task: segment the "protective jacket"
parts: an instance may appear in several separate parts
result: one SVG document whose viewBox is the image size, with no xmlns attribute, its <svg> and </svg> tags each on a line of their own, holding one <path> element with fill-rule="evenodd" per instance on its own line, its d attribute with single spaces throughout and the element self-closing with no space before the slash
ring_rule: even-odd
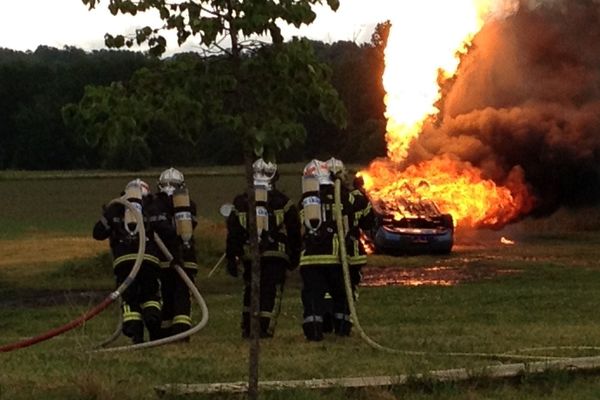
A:
<svg viewBox="0 0 600 400">
<path fill-rule="evenodd" d="M 303 329 L 305 337 L 311 341 L 319 341 L 323 339 L 325 316 L 329 311 L 332 318 L 332 328 L 339 336 L 346 336 L 350 334 L 351 327 L 349 310 L 345 293 L 340 247 L 345 245 L 345 239 L 339 237 L 336 219 L 334 189 L 334 185 L 320 185 L 318 193 L 310 192 L 304 193 L 300 204 L 314 204 L 318 202 L 314 199 L 318 194 L 321 209 L 319 222 L 307 220 L 305 212 L 301 210 L 301 218 L 304 230 L 303 239 L 303 247 L 300 263 L 300 271 L 303 282 L 302 295 L 302 300 L 304 311 Z M 348 231 L 350 214 L 353 209 L 353 199 L 348 190 L 341 187 L 341 211 L 343 220 L 344 232 Z M 326 301 L 326 294 L 331 299 Z"/>
<path fill-rule="evenodd" d="M 268 223 L 269 229 L 262 232 L 259 245 L 261 258 L 275 258 L 284 261 L 290 269 L 295 268 L 298 264 L 301 243 L 300 226 L 297 208 L 286 195 L 276 189 L 272 189 L 268 193 L 267 201 L 265 206 L 268 214 Z M 248 197 L 245 193 L 235 197 L 233 204 L 234 209 L 227 221 L 228 234 L 227 236 L 226 255 L 228 259 L 237 257 L 245 261 L 250 261 L 248 226 L 248 212 L 249 206 Z"/>
<path fill-rule="evenodd" d="M 109 239 L 110 247 L 113 259 L 113 268 L 116 268 L 121 262 L 135 260 L 139 246 L 139 240 L 138 235 L 132 235 L 125 227 L 124 217 L 125 213 L 125 207 L 121 204 L 117 203 L 113 203 L 105 208 L 101 217 L 96 223 L 93 229 L 93 235 L 94 239 L 99 240 Z M 144 224 L 146 236 L 146 251 L 144 256 L 144 260 L 158 265 L 158 258 L 159 250 L 153 239 L 153 231 L 149 221 L 153 217 L 148 212 L 151 196 L 146 196 L 143 201 L 144 219 Z"/>
<path fill-rule="evenodd" d="M 337 229 L 335 208 L 334 189 L 334 185 L 321 185 L 319 189 L 319 195 L 321 203 L 321 221 L 319 227 L 313 230 L 306 227 L 305 223 L 305 215 L 302 206 L 308 194 L 304 194 L 300 203 L 300 214 L 304 229 L 303 240 L 303 250 L 301 254 L 300 263 L 301 266 L 313 265 L 336 264 L 341 264 L 340 253 L 340 245 L 344 239 L 340 240 Z M 345 230 L 348 230 L 349 216 L 352 210 L 353 199 L 348 190 L 342 187 L 341 192 L 341 208 Z"/>
<path fill-rule="evenodd" d="M 349 214 L 349 226 L 346 238 L 348 261 L 349 266 L 360 266 L 366 264 L 367 260 L 367 253 L 363 242 L 360 240 L 362 232 L 368 231 L 373 228 L 375 221 L 375 216 L 369 199 L 359 189 L 354 189 L 351 193 L 352 210 Z"/>
<path fill-rule="evenodd" d="M 297 267 L 300 253 L 301 231 L 299 217 L 296 206 L 290 201 L 288 197 L 276 189 L 268 190 L 266 203 L 260 205 L 268 220 L 268 228 L 262 231 L 259 240 L 261 277 L 260 282 L 260 337 L 272 337 L 274 332 L 281 305 L 283 289 L 286 276 L 286 269 L 292 269 Z M 247 193 L 237 196 L 234 200 L 234 210 L 230 215 L 227 222 L 228 233 L 227 237 L 226 256 L 233 264 L 237 258 L 243 261 L 244 271 L 243 275 L 244 285 L 243 305 L 241 326 L 243 337 L 249 337 L 250 331 L 251 275 L 251 268 L 248 227 L 248 215 L 249 205 Z"/>
<path fill-rule="evenodd" d="M 146 238 L 146 249 L 141 267 L 135 278 L 122 295 L 123 334 L 131 338 L 135 344 L 144 341 L 144 325 L 148 328 L 150 340 L 158 339 L 160 328 L 160 318 L 161 308 L 158 277 L 159 271 L 158 247 L 153 239 L 153 231 L 149 221 L 152 217 L 150 204 L 152 196 L 145 196 L 142 201 L 142 206 Z M 98 240 L 109 239 L 110 246 L 113 259 L 113 267 L 117 286 L 121 285 L 130 273 L 136 259 L 139 246 L 139 238 L 137 234 L 132 235 L 125 226 L 125 207 L 117 203 L 113 203 L 104 209 L 102 217 L 96 223 L 93 229 L 93 237 Z"/>
</svg>

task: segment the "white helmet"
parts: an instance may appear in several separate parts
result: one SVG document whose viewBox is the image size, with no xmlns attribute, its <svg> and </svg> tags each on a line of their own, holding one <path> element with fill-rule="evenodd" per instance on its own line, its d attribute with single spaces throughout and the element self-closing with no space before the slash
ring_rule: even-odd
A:
<svg viewBox="0 0 600 400">
<path fill-rule="evenodd" d="M 162 192 L 168 195 L 172 195 L 176 189 L 181 188 L 185 186 L 184 175 L 180 171 L 172 167 L 165 170 L 160 174 L 158 181 L 158 189 Z"/>
<path fill-rule="evenodd" d="M 269 189 L 271 188 L 273 179 L 276 175 L 277 171 L 277 164 L 270 162 L 266 162 L 261 158 L 260 158 L 254 162 L 252 166 L 253 170 L 254 186 L 263 186 Z"/>
<path fill-rule="evenodd" d="M 126 187 L 126 191 L 128 190 L 127 189 L 135 186 L 139 187 L 142 197 L 146 196 L 150 193 L 150 189 L 148 184 L 144 181 L 138 178 L 127 183 Z"/>
<path fill-rule="evenodd" d="M 313 159 L 306 165 L 303 171 L 303 176 L 307 178 L 312 177 L 317 178 L 320 185 L 329 185 L 333 184 L 331 177 L 330 171 L 327 163 L 316 159 Z"/>
<path fill-rule="evenodd" d="M 344 165 L 342 161 L 333 157 L 332 157 L 326 161 L 328 167 L 331 173 L 334 177 L 341 177 L 345 174 L 345 169 Z"/>
</svg>

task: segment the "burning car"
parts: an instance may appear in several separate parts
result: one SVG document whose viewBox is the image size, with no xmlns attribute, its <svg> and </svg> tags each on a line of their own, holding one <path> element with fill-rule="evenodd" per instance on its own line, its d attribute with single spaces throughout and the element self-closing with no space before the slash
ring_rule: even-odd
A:
<svg viewBox="0 0 600 400">
<path fill-rule="evenodd" d="M 454 224 L 452 215 L 442 213 L 433 200 L 415 200 L 404 198 L 398 198 L 393 203 L 381 201 L 381 200 L 373 202 L 374 211 L 376 216 L 376 224 L 373 230 L 367 235 L 376 253 L 381 253 L 397 255 L 404 254 L 446 254 L 451 252 L 454 240 Z"/>
</svg>

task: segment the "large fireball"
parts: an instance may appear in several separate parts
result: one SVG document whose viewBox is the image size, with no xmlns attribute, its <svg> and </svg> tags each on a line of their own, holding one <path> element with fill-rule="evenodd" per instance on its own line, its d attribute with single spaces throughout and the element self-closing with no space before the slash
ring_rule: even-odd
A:
<svg viewBox="0 0 600 400">
<path fill-rule="evenodd" d="M 388 159 L 374 162 L 366 171 L 360 171 L 365 180 L 365 186 L 374 201 L 392 205 L 403 197 L 414 202 L 424 199 L 436 201 L 442 212 L 453 214 L 456 225 L 473 227 L 492 226 L 501 226 L 517 218 L 531 208 L 532 201 L 519 171 L 514 172 L 505 186 L 500 186 L 483 176 L 480 170 L 451 156 L 438 157 L 409 167 L 404 166 L 412 142 L 421 133 L 424 123 L 439 112 L 435 105 L 441 98 L 440 83 L 454 76 L 460 64 L 461 56 L 467 53 L 472 40 L 487 20 L 503 13 L 513 11 L 516 6 L 514 1 L 470 0 L 420 0 L 408 2 L 398 2 L 396 17 L 392 19 L 385 55 L 385 69 L 383 81 L 386 92 L 385 102 L 386 106 L 387 130 L 386 136 Z"/>
</svg>

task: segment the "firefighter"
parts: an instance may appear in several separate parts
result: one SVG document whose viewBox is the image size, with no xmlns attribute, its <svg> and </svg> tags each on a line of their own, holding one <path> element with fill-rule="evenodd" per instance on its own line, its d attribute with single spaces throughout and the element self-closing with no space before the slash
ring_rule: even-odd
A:
<svg viewBox="0 0 600 400">
<path fill-rule="evenodd" d="M 352 212 L 349 219 L 349 229 L 346 238 L 348 261 L 351 283 L 353 292 L 354 300 L 358 300 L 358 286 L 362 278 L 361 268 L 367 263 L 367 254 L 365 246 L 361 238 L 365 232 L 369 231 L 375 226 L 375 217 L 371 203 L 366 194 L 364 187 L 364 179 L 360 176 L 355 174 L 352 184 Z"/>
<path fill-rule="evenodd" d="M 370 202 L 364 193 L 364 183 L 361 178 L 355 177 L 352 183 L 349 183 L 345 166 L 341 160 L 332 157 L 326 161 L 327 165 L 332 175 L 333 179 L 339 179 L 342 185 L 348 188 L 350 194 L 349 199 L 352 209 L 348 214 L 348 225 L 345 237 L 347 260 L 353 297 L 356 301 L 358 297 L 358 286 L 362 278 L 361 271 L 362 266 L 366 264 L 367 259 L 365 247 L 361 240 L 362 231 L 369 229 L 374 225 L 374 216 Z M 328 333 L 333 332 L 334 328 L 333 323 L 333 301 L 330 293 L 326 292 L 324 300 L 323 327 L 323 332 Z"/>
<path fill-rule="evenodd" d="M 160 252 L 160 272 L 161 292 L 163 304 L 162 311 L 161 336 L 171 336 L 188 330 L 192 327 L 191 308 L 191 297 L 189 288 L 172 265 L 180 266 L 193 283 L 198 269 L 193 231 L 197 225 L 196 210 L 196 205 L 189 197 L 183 174 L 178 170 L 172 167 L 163 171 L 158 178 L 157 187 L 158 191 L 154 198 L 153 205 L 155 217 L 153 224 L 155 230 L 173 257 L 171 262 L 164 253 Z M 182 233 L 181 225 L 186 221 L 188 222 L 188 229 Z M 186 337 L 183 341 L 190 341 Z"/>
<path fill-rule="evenodd" d="M 122 314 L 123 320 L 122 331 L 124 335 L 131 338 L 134 344 L 144 342 L 144 326 L 148 329 L 150 341 L 159 337 L 160 329 L 161 306 L 159 292 L 159 269 L 158 248 L 152 238 L 152 231 L 148 222 L 153 217 L 149 214 L 151 197 L 147 183 L 139 179 L 135 179 L 128 183 L 122 195 L 143 213 L 147 238 L 146 250 L 141 267 L 133 282 L 129 285 L 122 295 Z M 121 285 L 130 273 L 137 257 L 139 242 L 136 223 L 129 209 L 118 203 L 112 203 L 107 207 L 103 207 L 103 215 L 93 228 L 93 237 L 97 240 L 109 239 L 115 277 L 117 287 Z"/>
<path fill-rule="evenodd" d="M 326 162 L 313 160 L 305 166 L 303 173 L 303 192 L 301 202 L 301 218 L 304 230 L 303 239 L 303 248 L 300 261 L 300 271 L 303 283 L 302 300 L 304 311 L 303 332 L 308 341 L 321 341 L 323 337 L 323 317 L 327 310 L 325 298 L 327 293 L 331 296 L 333 320 L 333 329 L 338 336 L 346 336 L 350 334 L 351 327 L 350 314 L 345 294 L 342 265 L 340 255 L 340 245 L 344 245 L 344 238 L 340 238 L 338 233 L 335 213 L 334 184 L 335 177 Z M 348 215 L 351 210 L 351 195 L 343 186 L 341 192 L 341 209 L 343 221 L 347 231 Z"/>
<path fill-rule="evenodd" d="M 273 337 L 281 306 L 283 290 L 287 271 L 297 267 L 299 260 L 301 240 L 299 215 L 296 206 L 286 195 L 275 188 L 278 175 L 276 163 L 265 162 L 262 158 L 253 162 L 253 171 L 260 256 L 260 337 L 265 338 Z M 241 323 L 242 337 L 248 338 L 250 334 L 251 266 L 249 250 L 248 219 L 249 204 L 247 193 L 235 197 L 232 211 L 227 220 L 227 239 L 226 246 L 227 272 L 234 277 L 238 277 L 238 263 L 243 263 L 243 277 L 244 283 L 243 306 Z"/>
</svg>

